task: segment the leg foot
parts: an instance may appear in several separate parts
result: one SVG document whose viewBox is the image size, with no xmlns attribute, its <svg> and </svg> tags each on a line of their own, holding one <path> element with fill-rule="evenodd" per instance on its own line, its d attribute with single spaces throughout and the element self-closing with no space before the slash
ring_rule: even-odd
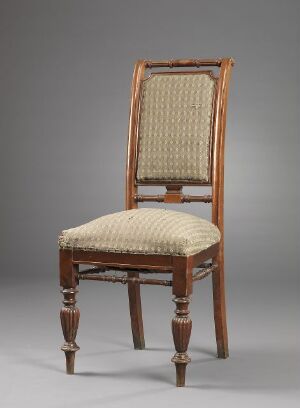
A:
<svg viewBox="0 0 300 408">
<path fill-rule="evenodd" d="M 74 374 L 74 370 L 75 356 L 75 351 L 65 351 L 66 363 L 66 373 L 69 374 Z"/>
<path fill-rule="evenodd" d="M 185 363 L 175 363 L 176 371 L 176 386 L 179 387 L 183 387 L 185 386 L 185 382 L 186 368 L 187 364 Z"/>
<path fill-rule="evenodd" d="M 192 326 L 192 322 L 189 316 L 189 312 L 188 308 L 190 300 L 189 297 L 175 297 L 173 301 L 174 301 L 176 305 L 175 316 L 172 321 L 172 330 L 173 336 L 176 352 L 174 356 L 171 361 L 175 363 L 176 369 L 176 386 L 181 387 L 185 385 L 185 380 L 186 366 L 191 360 L 187 354 L 187 350 L 191 333 Z"/>
<path fill-rule="evenodd" d="M 69 288 L 67 289 L 63 289 L 62 292 L 64 296 L 64 306 L 61 310 L 60 314 L 63 333 L 65 340 L 65 342 L 61 348 L 61 350 L 65 352 L 66 360 L 66 370 L 67 374 L 74 374 L 75 353 L 79 348 L 75 341 L 76 336 L 78 327 L 80 314 L 79 309 L 75 306 L 76 302 L 75 296 L 78 290 L 73 288 Z"/>
</svg>

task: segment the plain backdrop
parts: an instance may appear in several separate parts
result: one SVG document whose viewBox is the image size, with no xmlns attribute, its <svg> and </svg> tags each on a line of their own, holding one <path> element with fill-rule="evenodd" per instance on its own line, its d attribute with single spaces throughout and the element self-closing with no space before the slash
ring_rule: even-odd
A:
<svg viewBox="0 0 300 408">
<path fill-rule="evenodd" d="M 282 393 L 295 390 L 300 376 L 295 366 L 297 335 L 299 340 L 298 298 L 299 282 L 299 173 L 299 31 L 300 1 L 190 0 L 128 1 L 62 0 L 0 0 L 0 43 L 1 233 L 1 305 L 3 353 L 11 368 L 11 357 L 18 368 L 20 361 L 15 350 L 22 350 L 23 357 L 33 356 L 39 361 L 36 350 L 44 343 L 39 355 L 56 363 L 55 389 L 61 388 L 61 396 L 72 395 L 70 378 L 63 377 L 63 357 L 56 349 L 62 339 L 58 324 L 59 296 L 57 250 L 57 236 L 61 230 L 82 224 L 99 216 L 124 209 L 124 184 L 130 89 L 133 66 L 136 59 L 197 58 L 231 56 L 236 60 L 230 90 L 226 141 L 225 202 L 225 227 L 226 273 L 233 353 L 251 338 L 252 344 L 244 354 L 252 357 L 230 373 L 230 383 L 239 384 L 243 370 L 249 368 L 264 381 L 271 374 L 266 393 L 282 387 Z M 84 309 L 84 295 L 90 300 L 93 292 L 101 312 L 101 296 L 108 296 L 108 310 L 121 299 L 125 317 L 114 317 L 125 323 L 112 329 L 112 337 L 126 336 L 128 356 L 132 356 L 129 324 L 127 313 L 126 289 L 106 284 L 94 286 L 87 284 L 80 297 Z M 26 359 L 18 377 L 10 373 L 6 390 L 21 386 L 25 373 L 32 375 L 24 404 L 32 407 L 44 401 L 45 406 L 63 406 L 62 400 L 44 399 L 43 385 L 36 386 L 37 377 L 47 378 L 47 367 L 36 367 Z M 171 295 L 158 288 L 144 289 L 149 318 L 159 315 L 159 304 L 170 306 L 165 315 L 166 334 L 172 314 Z M 203 203 L 180 209 L 207 217 L 211 215 Z M 20 406 L 16 393 L 3 394 L 6 402 L 3 407 Z M 268 355 L 272 341 L 291 352 L 287 358 L 278 351 Z M 212 370 L 206 397 L 209 403 L 218 374 Z M 81 339 L 90 329 L 87 307 L 85 323 L 82 317 Z M 170 337 L 164 342 L 170 349 L 160 363 L 168 362 L 173 350 Z M 233 387 L 223 399 L 232 403 L 239 390 Z M 284 365 L 286 382 L 272 379 Z M 149 370 L 146 359 L 136 369 L 138 373 Z M 126 400 L 115 401 L 109 398 L 102 403 L 126 405 Z M 278 365 L 267 373 L 263 370 L 272 360 Z M 259 356 L 251 354 L 253 344 L 261 346 Z M 267 394 L 252 402 L 265 404 Z M 113 387 L 115 379 L 110 377 L 105 388 Z M 211 322 L 207 303 L 203 315 Z M 119 360 L 112 357 L 113 364 L 118 372 Z M 87 406 L 99 403 L 96 396 Z M 225 367 L 221 378 L 229 378 Z M 87 388 L 90 378 L 82 377 Z M 134 402 L 143 398 L 142 390 Z M 111 338 L 108 326 L 105 339 Z M 210 287 L 206 282 L 205 293 L 209 293 Z M 198 402 L 204 394 L 195 394 Z M 153 328 L 153 342 L 158 332 Z M 173 380 L 173 367 L 168 375 Z M 114 324 L 107 318 L 106 325 Z M 157 368 L 153 367 L 153 379 Z"/>
<path fill-rule="evenodd" d="M 297 228 L 299 224 L 299 96 L 298 76 L 299 66 L 299 1 L 163 1 L 158 2 L 132 1 L 2 1 L 0 10 L 1 62 L 1 167 L 2 196 L 1 203 L 3 249 L 2 264 L 6 270 L 13 258 L 15 272 L 24 275 L 23 267 L 31 274 L 50 274 L 56 266 L 56 238 L 61 229 L 77 225 L 93 218 L 124 208 L 124 182 L 130 88 L 133 66 L 137 58 L 156 59 L 163 58 L 231 56 L 235 58 L 229 106 L 226 148 L 226 207 L 225 212 L 227 257 L 229 276 L 250 275 L 265 279 L 277 277 L 292 278 L 297 277 Z"/>
</svg>

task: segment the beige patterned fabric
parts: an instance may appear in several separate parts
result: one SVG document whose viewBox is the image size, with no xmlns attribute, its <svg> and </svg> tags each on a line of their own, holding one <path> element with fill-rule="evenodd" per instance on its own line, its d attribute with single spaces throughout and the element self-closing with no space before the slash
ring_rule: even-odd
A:
<svg viewBox="0 0 300 408">
<path fill-rule="evenodd" d="M 137 181 L 156 180 L 190 180 L 204 182 L 209 182 L 209 164 L 211 132 L 211 126 L 213 111 L 213 101 L 215 90 L 215 80 L 208 74 L 155 74 L 143 82 L 140 111 L 139 138 Z"/>
<path fill-rule="evenodd" d="M 107 215 L 75 228 L 63 231 L 59 239 L 59 247 L 65 249 L 76 249 L 111 252 L 153 254 L 182 255 L 190 255 L 203 251 L 220 240 L 220 233 L 217 227 L 212 224 L 208 221 L 186 213 L 169 210 L 148 208 L 140 208 Z"/>
</svg>

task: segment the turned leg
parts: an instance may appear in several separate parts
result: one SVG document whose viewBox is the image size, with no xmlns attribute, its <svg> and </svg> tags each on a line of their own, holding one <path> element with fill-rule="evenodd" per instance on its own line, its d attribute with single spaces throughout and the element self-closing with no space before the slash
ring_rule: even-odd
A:
<svg viewBox="0 0 300 408">
<path fill-rule="evenodd" d="M 79 348 L 75 341 L 76 336 L 79 322 L 80 313 L 79 309 L 75 306 L 76 302 L 75 296 L 78 291 L 76 288 L 68 288 L 61 291 L 64 297 L 63 303 L 64 305 L 60 313 L 61 323 L 65 342 L 61 348 L 61 350 L 65 352 L 66 360 L 66 370 L 67 374 L 74 374 L 75 353 Z"/>
<path fill-rule="evenodd" d="M 191 360 L 187 353 L 188 346 L 190 338 L 192 326 L 192 322 L 189 316 L 189 310 L 190 296 L 192 293 L 192 288 L 193 284 L 192 277 L 193 266 L 192 259 L 187 257 L 174 257 L 173 262 L 174 267 L 173 272 L 173 276 L 172 291 L 174 296 L 175 296 L 173 300 L 176 305 L 175 316 L 172 320 L 172 333 L 176 352 L 171 361 L 175 363 L 176 371 L 176 383 L 177 387 L 185 386 L 185 377 L 187 365 Z"/>
<path fill-rule="evenodd" d="M 131 321 L 131 325 L 133 338 L 134 348 L 137 349 L 144 349 L 145 347 L 144 332 L 143 327 L 142 312 L 140 290 L 140 284 L 129 282 L 128 285 L 128 292 L 130 313 Z M 128 277 L 138 277 L 140 274 L 133 272 L 128 272 Z"/>
<path fill-rule="evenodd" d="M 219 358 L 226 358 L 229 356 L 228 345 L 227 325 L 226 320 L 225 288 L 224 281 L 224 260 L 223 251 L 220 250 L 220 253 L 216 260 L 218 267 L 212 274 L 213 292 L 214 311 L 215 329 L 217 348 L 217 354 Z"/>
<path fill-rule="evenodd" d="M 176 305 L 175 316 L 172 320 L 172 330 L 173 336 L 176 352 L 171 361 L 175 363 L 176 369 L 176 385 L 180 387 L 185 385 L 185 378 L 186 366 L 191 360 L 187 353 L 188 346 L 190 338 L 192 326 L 192 322 L 189 316 L 189 311 L 188 309 L 190 301 L 189 297 L 175 297 L 173 300 Z"/>
</svg>

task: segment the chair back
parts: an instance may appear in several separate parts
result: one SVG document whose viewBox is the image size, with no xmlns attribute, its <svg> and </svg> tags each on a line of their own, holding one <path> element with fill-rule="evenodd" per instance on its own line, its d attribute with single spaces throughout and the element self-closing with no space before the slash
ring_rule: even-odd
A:
<svg viewBox="0 0 300 408">
<path fill-rule="evenodd" d="M 126 209 L 137 208 L 138 202 L 151 201 L 170 203 L 197 202 L 212 202 L 212 222 L 217 224 L 222 233 L 223 223 L 224 159 L 224 147 L 228 88 L 231 70 L 234 63 L 233 58 L 206 60 L 137 61 L 133 75 L 129 130 L 126 182 Z M 182 190 L 186 185 L 205 186 L 212 186 L 212 194 L 199 196 L 185 195 Z M 161 195 L 146 195 L 138 194 L 139 185 L 166 185 L 166 193 Z M 218 75 L 212 69 L 218 68 Z"/>
</svg>

